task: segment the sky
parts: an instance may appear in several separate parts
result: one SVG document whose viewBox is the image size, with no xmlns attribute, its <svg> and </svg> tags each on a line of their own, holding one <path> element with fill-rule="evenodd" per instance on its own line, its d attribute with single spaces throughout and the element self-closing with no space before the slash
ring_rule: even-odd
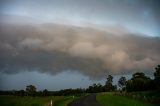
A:
<svg viewBox="0 0 160 106">
<path fill-rule="evenodd" d="M 130 78 L 132 74 L 138 71 L 143 72 L 150 76 L 153 76 L 154 69 L 160 62 L 160 1 L 158 0 L 1 0 L 0 3 L 0 75 L 0 90 L 25 89 L 26 85 L 31 84 L 35 85 L 40 90 L 46 89 L 53 90 L 57 90 L 69 88 L 85 88 L 94 83 L 100 83 L 104 84 L 107 75 L 111 74 L 115 76 L 114 85 L 121 75 Z"/>
</svg>

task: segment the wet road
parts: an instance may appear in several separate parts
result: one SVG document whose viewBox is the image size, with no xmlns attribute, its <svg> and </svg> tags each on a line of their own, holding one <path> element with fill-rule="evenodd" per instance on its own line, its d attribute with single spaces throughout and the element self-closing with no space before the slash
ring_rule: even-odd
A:
<svg viewBox="0 0 160 106">
<path fill-rule="evenodd" d="M 90 94 L 90 95 L 83 97 L 79 99 L 75 100 L 68 105 L 69 106 L 101 106 L 96 100 L 96 94 Z"/>
</svg>

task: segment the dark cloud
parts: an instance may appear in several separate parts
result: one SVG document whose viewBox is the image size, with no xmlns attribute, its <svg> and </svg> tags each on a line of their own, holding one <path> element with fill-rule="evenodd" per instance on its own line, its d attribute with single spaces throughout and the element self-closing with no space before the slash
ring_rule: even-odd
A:
<svg viewBox="0 0 160 106">
<path fill-rule="evenodd" d="M 95 26 L 94 28 L 84 27 L 77 27 L 64 25 L 52 24 L 15 24 L 1 23 L 0 26 L 0 71 L 4 73 L 13 74 L 20 72 L 27 71 L 36 71 L 55 75 L 56 74 L 66 70 L 70 70 L 77 71 L 92 78 L 99 78 L 104 76 L 109 73 L 111 74 L 132 73 L 136 71 L 140 71 L 147 72 L 151 73 L 156 65 L 160 63 L 160 37 L 147 37 L 141 34 L 131 33 L 127 30 L 120 26 L 116 26 L 99 28 L 99 26 Z"/>
</svg>

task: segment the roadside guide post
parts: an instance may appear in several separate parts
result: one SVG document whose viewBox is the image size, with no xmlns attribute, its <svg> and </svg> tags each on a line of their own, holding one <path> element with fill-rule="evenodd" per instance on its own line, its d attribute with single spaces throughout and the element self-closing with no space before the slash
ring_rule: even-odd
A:
<svg viewBox="0 0 160 106">
<path fill-rule="evenodd" d="M 51 106 L 52 106 L 52 99 L 51 101 Z"/>
</svg>

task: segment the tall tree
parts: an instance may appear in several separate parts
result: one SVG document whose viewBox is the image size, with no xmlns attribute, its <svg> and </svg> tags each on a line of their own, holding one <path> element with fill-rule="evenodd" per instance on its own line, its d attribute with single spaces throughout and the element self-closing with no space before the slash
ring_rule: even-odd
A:
<svg viewBox="0 0 160 106">
<path fill-rule="evenodd" d="M 113 89 L 113 85 L 112 84 L 113 80 L 113 76 L 109 75 L 108 74 L 107 80 L 105 86 L 105 90 L 108 91 L 112 91 Z"/>
<path fill-rule="evenodd" d="M 119 80 L 118 82 L 118 86 L 124 91 L 126 86 L 126 78 L 122 76 Z"/>
</svg>

